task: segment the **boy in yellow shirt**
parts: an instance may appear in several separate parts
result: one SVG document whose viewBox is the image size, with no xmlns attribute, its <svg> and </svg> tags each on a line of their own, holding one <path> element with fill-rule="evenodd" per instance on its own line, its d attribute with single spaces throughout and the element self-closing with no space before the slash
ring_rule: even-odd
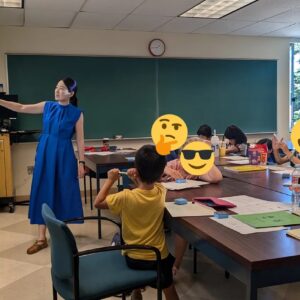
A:
<svg viewBox="0 0 300 300">
<path fill-rule="evenodd" d="M 159 249 L 161 253 L 162 263 L 162 285 L 166 300 L 175 300 L 179 299 L 173 283 L 172 266 L 173 268 L 174 258 L 168 251 L 165 239 L 163 224 L 164 207 L 166 192 L 165 188 L 161 184 L 157 183 L 163 173 L 166 163 L 165 157 L 158 154 L 153 145 L 145 145 L 138 150 L 135 157 L 135 168 L 127 170 L 127 174 L 136 184 L 137 188 L 130 190 L 126 189 L 116 194 L 108 195 L 110 189 L 115 182 L 119 177 L 119 169 L 113 169 L 108 172 L 108 178 L 96 198 L 95 203 L 95 207 L 103 209 L 110 209 L 111 212 L 120 216 L 122 221 L 122 233 L 125 243 L 129 245 L 131 244 L 150 245 Z M 155 254 L 152 252 L 144 250 L 130 250 L 126 255 L 126 261 L 129 267 L 135 269 L 156 269 Z"/>
</svg>

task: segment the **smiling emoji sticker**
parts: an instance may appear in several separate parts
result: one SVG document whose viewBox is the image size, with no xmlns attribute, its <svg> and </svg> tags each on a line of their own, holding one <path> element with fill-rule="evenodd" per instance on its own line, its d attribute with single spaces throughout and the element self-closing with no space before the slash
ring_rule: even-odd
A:
<svg viewBox="0 0 300 300">
<path fill-rule="evenodd" d="M 186 145 L 182 150 L 180 154 L 180 161 L 182 166 L 186 172 L 190 174 L 199 176 L 207 173 L 211 169 L 214 164 L 214 154 L 211 146 L 203 142 L 198 141 L 194 141 Z"/>
<path fill-rule="evenodd" d="M 156 147 L 157 152 L 162 155 L 167 155 L 173 150 L 175 150 L 181 147 L 187 139 L 188 131 L 186 124 L 181 118 L 176 115 L 170 114 L 166 114 L 156 119 L 152 126 L 151 133 L 152 139 Z"/>
<path fill-rule="evenodd" d="M 291 140 L 295 150 L 298 152 L 300 152 L 300 121 L 297 121 L 293 127 L 291 133 Z"/>
</svg>

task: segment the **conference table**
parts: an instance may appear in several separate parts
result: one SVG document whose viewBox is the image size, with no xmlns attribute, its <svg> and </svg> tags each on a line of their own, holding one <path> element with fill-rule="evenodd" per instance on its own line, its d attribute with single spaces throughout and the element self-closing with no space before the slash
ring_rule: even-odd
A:
<svg viewBox="0 0 300 300">
<path fill-rule="evenodd" d="M 226 169 L 226 166 L 238 166 L 234 164 L 230 160 L 222 158 L 216 158 L 215 163 L 221 171 L 223 176 L 229 178 L 235 179 L 235 180 L 247 183 L 261 187 L 281 193 L 283 193 L 291 196 L 291 192 L 289 188 L 284 185 L 291 182 L 291 178 L 282 178 L 282 174 L 275 173 L 270 169 L 262 171 L 254 172 L 245 172 L 241 173 L 232 171 Z"/>
<path fill-rule="evenodd" d="M 300 281 L 300 241 L 287 236 L 285 230 L 265 233 L 259 233 L 244 235 L 221 225 L 207 217 L 192 217 L 174 218 L 168 217 L 167 221 L 174 232 L 178 233 L 190 243 L 199 251 L 241 281 L 247 285 L 247 300 L 253 300 L 257 299 L 257 289 L 263 287 L 291 282 Z M 230 178 L 225 178 L 220 184 L 212 184 L 204 186 L 198 189 L 194 189 L 178 191 L 168 191 L 167 196 L 167 201 L 174 201 L 175 198 L 182 197 L 191 200 L 197 196 L 204 196 L 223 197 L 239 195 L 246 195 L 266 200 L 273 201 L 290 202 L 290 196 L 264 188 Z"/>
<path fill-rule="evenodd" d="M 207 217 L 188 217 L 172 218 L 167 214 L 166 221 L 174 232 L 179 234 L 195 247 L 199 251 L 245 284 L 247 288 L 247 300 L 257 300 L 257 289 L 262 287 L 300 281 L 300 241 L 287 236 L 285 230 L 263 233 L 248 234 L 244 235 L 221 225 Z M 172 201 L 176 198 L 183 197 L 191 201 L 195 197 L 199 196 L 222 197 L 245 195 L 270 201 L 278 201 L 290 204 L 291 200 L 290 190 L 282 185 L 283 181 L 281 174 L 274 174 L 269 171 L 245 173 L 228 172 L 220 167 L 224 176 L 223 181 L 217 184 L 204 185 L 198 188 L 167 192 L 167 201 Z M 86 156 L 86 165 L 97 173 L 97 190 L 100 190 L 99 175 L 114 167 L 125 168 L 132 166 L 133 162 L 129 162 L 122 153 L 109 156 L 96 156 L 90 155 Z M 98 226 L 100 231 L 99 238 L 101 238 L 101 222 Z"/>
</svg>

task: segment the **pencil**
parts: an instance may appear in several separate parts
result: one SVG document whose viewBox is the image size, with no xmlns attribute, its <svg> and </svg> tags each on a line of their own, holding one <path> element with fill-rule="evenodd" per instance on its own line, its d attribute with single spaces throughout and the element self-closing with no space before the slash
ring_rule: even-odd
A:
<svg viewBox="0 0 300 300">
<path fill-rule="evenodd" d="M 127 175 L 127 172 L 119 171 L 119 174 L 122 175 Z"/>
</svg>

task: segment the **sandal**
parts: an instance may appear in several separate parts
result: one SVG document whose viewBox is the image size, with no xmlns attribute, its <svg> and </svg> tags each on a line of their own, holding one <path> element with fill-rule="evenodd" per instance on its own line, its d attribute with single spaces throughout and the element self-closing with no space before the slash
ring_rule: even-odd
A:
<svg viewBox="0 0 300 300">
<path fill-rule="evenodd" d="M 27 254 L 30 254 L 28 255 L 34 254 L 47 247 L 48 247 L 48 244 L 46 239 L 44 240 L 36 240 L 36 241 L 32 246 L 27 249 Z"/>
</svg>

